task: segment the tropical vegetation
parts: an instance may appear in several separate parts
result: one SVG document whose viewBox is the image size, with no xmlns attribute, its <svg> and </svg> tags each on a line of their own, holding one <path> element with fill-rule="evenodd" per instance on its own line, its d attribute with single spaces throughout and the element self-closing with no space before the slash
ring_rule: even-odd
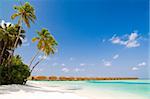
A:
<svg viewBox="0 0 150 99">
<path fill-rule="evenodd" d="M 33 38 L 32 40 L 33 42 L 37 41 L 38 42 L 37 46 L 38 50 L 34 57 L 32 59 L 29 65 L 30 66 L 31 66 L 33 62 L 38 55 L 41 50 L 44 54 L 42 58 L 37 62 L 35 64 L 31 69 L 31 73 L 35 67 L 48 56 L 48 55 L 53 54 L 56 52 L 56 48 L 57 44 L 56 40 L 54 38 L 47 29 L 43 28 L 41 31 L 37 31 L 38 36 Z"/>
<path fill-rule="evenodd" d="M 37 50 L 38 50 L 35 56 L 30 60 L 30 64 L 28 65 L 24 63 L 20 55 L 15 55 L 14 53 L 16 49 L 22 45 L 23 41 L 25 38 L 26 32 L 24 29 L 23 24 L 25 24 L 29 29 L 31 26 L 31 21 L 33 24 L 36 19 L 35 10 L 33 6 L 30 3 L 26 2 L 23 5 L 21 2 L 19 6 L 14 6 L 15 13 L 11 16 L 12 21 L 13 20 L 18 18 L 17 23 L 12 24 L 12 23 L 2 21 L 0 25 L 0 85 L 7 84 L 25 84 L 27 80 L 27 79 L 31 74 L 35 67 L 41 62 L 49 55 L 53 54 L 57 51 L 56 50 L 57 43 L 55 39 L 52 35 L 47 29 L 43 28 L 42 29 L 41 31 L 37 31 L 37 37 L 35 37 L 31 40 L 34 42 L 38 41 L 37 42 Z M 43 55 L 43 57 L 39 60 L 36 62 L 34 62 L 38 55 L 42 53 Z"/>
</svg>

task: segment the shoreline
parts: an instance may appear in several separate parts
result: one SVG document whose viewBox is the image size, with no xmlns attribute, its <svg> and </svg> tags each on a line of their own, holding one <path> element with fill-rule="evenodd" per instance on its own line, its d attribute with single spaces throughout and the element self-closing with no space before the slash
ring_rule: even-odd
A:
<svg viewBox="0 0 150 99">
<path fill-rule="evenodd" d="M 145 99 L 147 98 L 142 98 L 144 97 L 137 94 L 128 93 L 122 92 L 115 92 L 111 90 L 108 91 L 106 87 L 106 89 L 104 88 L 103 87 L 98 90 L 95 90 L 93 87 L 87 86 L 85 82 L 81 81 L 78 84 L 77 82 L 73 84 L 74 83 L 69 84 L 65 82 L 60 84 L 58 81 L 58 83 L 52 82 L 51 83 L 47 81 L 41 82 L 43 81 L 29 81 L 28 80 L 27 85 L 4 85 L 0 86 L 0 99 L 10 99 L 11 96 L 11 99 L 42 99 L 40 98 L 47 99 L 51 98 L 54 99 L 90 99 L 101 99 L 99 98 L 106 99 L 141 99 Z M 82 86 L 83 85 L 85 86 Z"/>
</svg>

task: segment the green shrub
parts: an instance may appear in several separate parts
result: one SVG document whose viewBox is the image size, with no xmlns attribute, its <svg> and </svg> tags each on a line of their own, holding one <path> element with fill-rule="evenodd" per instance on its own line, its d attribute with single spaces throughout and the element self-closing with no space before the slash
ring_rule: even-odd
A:
<svg viewBox="0 0 150 99">
<path fill-rule="evenodd" d="M 20 56 L 14 56 L 12 60 L 12 62 L 10 66 L 6 66 L 0 65 L 0 84 L 24 84 L 26 83 L 26 79 L 30 76 L 30 70 L 28 66 L 23 63 Z"/>
<path fill-rule="evenodd" d="M 26 79 L 28 78 L 30 74 L 29 69 L 27 65 L 15 65 L 13 66 L 12 66 L 10 74 L 11 76 L 11 80 L 12 82 L 10 83 L 17 84 L 21 84 L 25 83 Z"/>
</svg>

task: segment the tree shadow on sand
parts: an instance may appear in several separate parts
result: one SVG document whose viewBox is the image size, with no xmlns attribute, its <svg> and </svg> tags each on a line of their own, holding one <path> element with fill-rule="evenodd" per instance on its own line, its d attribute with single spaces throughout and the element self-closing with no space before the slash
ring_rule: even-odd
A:
<svg viewBox="0 0 150 99">
<path fill-rule="evenodd" d="M 42 92 L 47 92 L 45 93 L 49 92 L 53 92 L 64 93 L 74 93 L 71 91 L 66 90 L 68 89 L 64 90 L 60 88 L 59 89 L 61 90 L 55 89 L 54 90 L 53 86 L 50 86 L 49 85 L 49 89 L 45 89 L 41 86 L 33 85 L 34 84 L 29 85 L 31 84 L 23 85 L 19 85 L 13 84 L 11 85 L 4 85 L 0 86 L 0 95 L 5 94 L 9 94 L 13 92 L 17 92 L 22 91 L 29 93 Z M 54 86 L 54 87 L 58 87 L 60 86 Z"/>
</svg>

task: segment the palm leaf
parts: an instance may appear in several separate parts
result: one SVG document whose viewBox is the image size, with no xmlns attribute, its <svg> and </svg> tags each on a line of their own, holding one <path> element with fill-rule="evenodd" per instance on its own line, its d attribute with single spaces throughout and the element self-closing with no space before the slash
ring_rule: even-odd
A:
<svg viewBox="0 0 150 99">
<path fill-rule="evenodd" d="M 23 19 L 27 27 L 30 28 L 30 25 L 29 20 L 26 15 L 25 17 L 24 15 Z"/>
<path fill-rule="evenodd" d="M 33 39 L 32 37 L 32 42 L 34 42 L 40 39 L 38 37 L 34 37 Z"/>
<path fill-rule="evenodd" d="M 20 15 L 17 13 L 14 14 L 11 16 L 11 19 L 14 19 L 18 16 Z"/>
</svg>

